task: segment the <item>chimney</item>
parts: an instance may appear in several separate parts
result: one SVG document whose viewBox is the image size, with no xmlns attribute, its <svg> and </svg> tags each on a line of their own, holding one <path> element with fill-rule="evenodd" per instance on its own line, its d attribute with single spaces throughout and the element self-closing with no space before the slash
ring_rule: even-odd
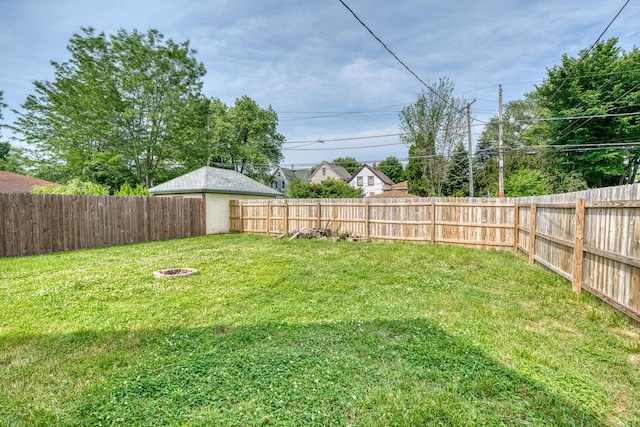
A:
<svg viewBox="0 0 640 427">
<path fill-rule="evenodd" d="M 373 162 L 373 166 L 372 164 L 373 169 L 374 169 L 378 168 L 376 166 L 376 162 Z"/>
<path fill-rule="evenodd" d="M 291 171 L 295 171 L 294 164 L 291 164 L 290 169 Z"/>
</svg>

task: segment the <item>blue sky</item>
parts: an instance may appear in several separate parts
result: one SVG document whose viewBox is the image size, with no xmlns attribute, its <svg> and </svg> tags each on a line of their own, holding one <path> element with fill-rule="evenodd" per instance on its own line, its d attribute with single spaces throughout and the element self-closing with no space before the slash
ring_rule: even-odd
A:
<svg viewBox="0 0 640 427">
<path fill-rule="evenodd" d="M 362 161 L 380 161 L 388 156 L 407 157 L 408 148 L 399 141 L 399 110 L 414 101 L 424 87 L 385 50 L 338 0 L 196 0 L 184 1 L 2 0 L 0 19 L 0 87 L 10 108 L 18 109 L 33 89 L 33 81 L 53 78 L 52 60 L 62 62 L 70 59 L 66 47 L 70 37 L 84 25 L 112 35 L 120 28 L 145 31 L 152 27 L 176 41 L 189 40 L 207 69 L 203 89 L 206 96 L 216 97 L 228 104 L 246 94 L 264 107 L 271 105 L 280 116 L 279 131 L 290 141 L 284 145 L 285 165 L 306 166 L 348 155 Z M 593 43 L 624 4 L 626 0 L 545 0 L 522 2 L 503 0 L 470 1 L 386 0 L 344 0 L 365 23 L 424 81 L 434 82 L 445 75 L 456 84 L 456 93 L 470 101 L 476 99 L 471 112 L 479 120 L 473 126 L 474 140 L 482 131 L 482 122 L 498 113 L 498 83 L 503 85 L 504 102 L 520 98 L 544 78 L 547 68 L 560 63 L 563 53 L 573 56 Z M 631 1 L 603 38 L 618 37 L 623 48 L 630 49 L 640 41 L 640 3 Z M 5 123 L 10 123 L 15 116 L 5 109 Z"/>
</svg>

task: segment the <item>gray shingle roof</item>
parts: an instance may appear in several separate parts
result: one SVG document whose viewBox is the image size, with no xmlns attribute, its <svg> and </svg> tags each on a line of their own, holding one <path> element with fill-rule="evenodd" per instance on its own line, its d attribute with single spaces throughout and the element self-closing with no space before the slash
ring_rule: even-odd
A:
<svg viewBox="0 0 640 427">
<path fill-rule="evenodd" d="M 199 193 L 216 193 L 239 194 L 270 196 L 282 196 L 282 194 L 236 171 L 205 166 L 201 168 L 151 188 L 149 193 L 156 194 Z"/>
<path fill-rule="evenodd" d="M 296 177 L 304 181 L 308 181 L 310 176 L 309 171 L 311 169 L 300 169 L 292 170 L 288 168 L 284 167 L 280 167 L 275 171 L 280 170 L 284 174 L 289 181 L 293 181 Z"/>
<path fill-rule="evenodd" d="M 350 180 L 352 176 L 345 168 L 334 163 L 330 163 L 324 160 L 317 168 L 315 172 L 310 176 L 314 176 L 322 167 L 326 167 L 332 170 L 338 177 L 346 182 Z"/>
</svg>

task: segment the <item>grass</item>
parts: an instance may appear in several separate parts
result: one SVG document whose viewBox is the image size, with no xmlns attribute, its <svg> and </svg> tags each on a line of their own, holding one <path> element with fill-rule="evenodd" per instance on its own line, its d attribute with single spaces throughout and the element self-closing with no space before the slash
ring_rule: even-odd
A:
<svg viewBox="0 0 640 427">
<path fill-rule="evenodd" d="M 590 295 L 574 295 L 568 282 L 512 254 L 427 245 L 313 241 L 281 241 L 260 236 L 222 235 L 21 258 L 0 259 L 0 425 L 358 425 L 583 425 L 640 426 L 640 331 Z M 153 271 L 171 267 L 199 268 L 197 275 L 175 280 L 153 279 Z"/>
</svg>

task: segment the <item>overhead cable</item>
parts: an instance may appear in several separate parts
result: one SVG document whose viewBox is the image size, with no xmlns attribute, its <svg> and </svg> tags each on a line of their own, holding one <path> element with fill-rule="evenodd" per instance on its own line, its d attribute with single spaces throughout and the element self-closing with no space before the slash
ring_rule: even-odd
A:
<svg viewBox="0 0 640 427">
<path fill-rule="evenodd" d="M 578 68 L 579 65 L 585 60 L 588 55 L 595 47 L 613 23 L 623 11 L 630 1 L 631 0 L 627 0 L 617 13 L 602 32 L 594 43 L 590 47 L 582 56 L 575 65 L 571 71 L 563 80 L 551 97 L 547 102 L 551 102 L 562 88 L 568 80 Z"/>
</svg>

